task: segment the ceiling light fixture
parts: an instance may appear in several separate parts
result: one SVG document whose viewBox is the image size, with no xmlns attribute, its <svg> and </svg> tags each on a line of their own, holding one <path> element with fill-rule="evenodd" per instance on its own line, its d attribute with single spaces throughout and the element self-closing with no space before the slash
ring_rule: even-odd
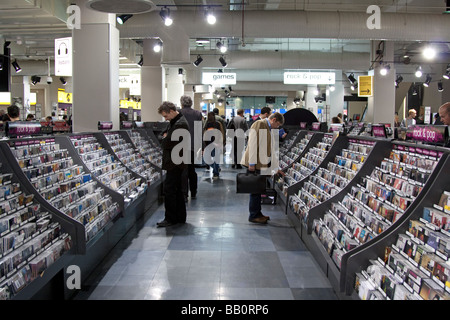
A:
<svg viewBox="0 0 450 320">
<path fill-rule="evenodd" d="M 352 72 L 349 76 L 348 74 L 348 80 L 351 81 L 349 82 L 353 84 L 356 83 L 356 80 L 353 73 Z"/>
<path fill-rule="evenodd" d="M 450 79 L 450 64 L 448 64 L 445 72 L 443 76 L 443 78 L 448 79 L 446 80 Z"/>
<path fill-rule="evenodd" d="M 4 70 L 3 69 L 3 66 L 4 62 L 3 57 L 0 57 L 0 71 Z"/>
<path fill-rule="evenodd" d="M 17 73 L 21 72 L 22 70 L 17 61 L 18 60 L 16 60 L 12 62 L 12 65 Z"/>
<path fill-rule="evenodd" d="M 439 81 L 437 85 L 438 89 L 438 92 L 443 92 L 444 90 L 442 81 Z"/>
<path fill-rule="evenodd" d="M 178 74 L 179 76 L 183 76 L 183 69 L 181 68 L 178 69 Z"/>
<path fill-rule="evenodd" d="M 41 79 L 42 78 L 35 75 L 31 77 L 31 82 L 33 86 L 40 82 Z"/>
<path fill-rule="evenodd" d="M 430 83 L 432 79 L 432 78 L 428 73 L 426 76 L 426 79 L 424 83 L 422 84 L 426 87 L 429 87 Z"/>
<path fill-rule="evenodd" d="M 388 73 L 390 69 L 390 65 L 389 64 L 386 64 L 382 65 L 382 66 L 380 70 L 380 74 L 383 76 L 386 76 Z"/>
<path fill-rule="evenodd" d="M 216 45 L 218 49 L 219 49 L 221 53 L 225 53 L 227 52 L 227 48 L 223 43 L 219 41 Z"/>
<path fill-rule="evenodd" d="M 400 83 L 403 81 L 403 77 L 401 75 L 397 75 L 395 82 L 395 87 L 398 88 Z"/>
<path fill-rule="evenodd" d="M 227 62 L 225 60 L 223 56 L 222 55 L 219 59 L 220 63 L 221 63 L 222 67 L 226 67 L 227 66 Z"/>
<path fill-rule="evenodd" d="M 420 65 L 416 70 L 415 75 L 415 76 L 419 78 L 422 77 L 422 69 Z"/>
<path fill-rule="evenodd" d="M 430 47 L 432 46 L 428 46 L 426 47 L 425 47 L 422 53 L 425 59 L 430 60 L 434 59 L 437 53 L 435 49 L 436 48 Z"/>
<path fill-rule="evenodd" d="M 212 10 L 213 9 L 208 8 L 206 11 L 206 19 L 209 24 L 212 25 L 216 23 L 216 18 Z"/>
<path fill-rule="evenodd" d="M 197 58 L 193 63 L 194 66 L 196 67 L 200 66 L 199 65 L 203 60 L 203 58 L 199 55 L 198 54 Z"/>
<path fill-rule="evenodd" d="M 172 25 L 173 21 L 171 17 L 170 16 L 170 9 L 166 7 L 162 7 L 164 8 L 161 8 L 160 15 L 163 20 L 165 25 L 168 26 Z"/>
<path fill-rule="evenodd" d="M 62 84 L 65 85 L 67 84 L 67 82 L 65 78 L 64 77 L 60 77 L 59 79 Z"/>
<path fill-rule="evenodd" d="M 120 25 L 124 24 L 127 20 L 131 18 L 134 15 L 128 14 L 130 15 L 121 15 L 117 16 L 116 20 Z"/>
<path fill-rule="evenodd" d="M 153 51 L 157 53 L 159 53 L 161 51 L 162 47 L 162 42 L 158 41 L 153 47 Z"/>
<path fill-rule="evenodd" d="M 141 68 L 143 65 L 143 55 L 141 55 L 139 62 L 137 63 Z"/>
</svg>

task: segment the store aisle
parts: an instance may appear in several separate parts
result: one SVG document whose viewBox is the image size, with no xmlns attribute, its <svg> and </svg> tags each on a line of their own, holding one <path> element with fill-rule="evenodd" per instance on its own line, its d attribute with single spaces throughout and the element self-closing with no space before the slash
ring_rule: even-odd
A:
<svg viewBox="0 0 450 320">
<path fill-rule="evenodd" d="M 263 299 L 272 300 L 337 299 L 328 281 L 296 233 L 279 205 L 263 205 L 263 213 L 271 218 L 267 225 L 259 225 L 248 222 L 248 195 L 235 194 L 235 177 L 237 170 L 231 169 L 229 165 L 223 165 L 220 180 L 213 180 L 210 172 L 202 168 L 196 169 L 199 176 L 199 187 L 197 199 L 189 199 L 187 206 L 188 214 L 187 223 L 166 228 L 156 228 L 156 222 L 162 220 L 164 213 L 164 205 L 159 206 L 152 215 L 144 216 L 108 256 L 87 282 L 82 284 L 84 288 L 74 299 L 99 299 L 198 300 L 252 300 Z"/>
</svg>

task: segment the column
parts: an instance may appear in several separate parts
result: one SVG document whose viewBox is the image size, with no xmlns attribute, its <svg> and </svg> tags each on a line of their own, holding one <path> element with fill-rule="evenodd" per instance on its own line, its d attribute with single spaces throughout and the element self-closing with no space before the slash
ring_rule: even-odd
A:
<svg viewBox="0 0 450 320">
<path fill-rule="evenodd" d="M 318 115 L 317 110 L 318 112 L 318 107 L 316 102 L 315 99 L 316 95 L 315 91 L 317 90 L 317 85 L 308 85 L 307 87 L 305 103 L 305 108 L 312 112 L 315 116 L 319 118 Z"/>
<path fill-rule="evenodd" d="M 327 119 L 330 123 L 333 116 L 334 118 L 339 113 L 343 114 L 344 104 L 344 86 L 342 80 L 342 72 L 340 69 L 336 74 L 336 81 L 334 85 L 334 90 L 335 91 L 331 90 L 331 86 L 327 86 L 327 97 L 326 104 L 329 105 L 330 111 L 330 117 Z"/>
<path fill-rule="evenodd" d="M 155 52 L 153 49 L 154 45 L 160 41 L 159 39 L 150 39 L 144 40 L 143 47 L 143 65 L 141 68 L 141 117 L 142 121 L 147 122 L 161 121 L 162 117 L 158 114 L 157 110 L 163 101 L 164 86 L 165 80 L 164 68 L 161 65 L 161 56 L 162 52 Z M 163 46 L 162 50 L 164 50 Z"/>
<path fill-rule="evenodd" d="M 175 104 L 176 106 L 181 107 L 180 103 L 180 99 L 184 92 L 184 69 L 180 67 L 166 67 L 167 72 L 166 81 L 167 91 L 167 95 L 166 100 L 171 102 Z M 179 70 L 181 70 L 182 74 L 179 74 Z"/>
<path fill-rule="evenodd" d="M 394 43 L 392 42 L 385 41 L 383 56 L 383 60 L 390 65 L 390 69 L 387 75 L 384 76 L 380 74 L 381 64 L 375 62 L 373 70 L 369 71 L 369 75 L 373 75 L 373 96 L 368 98 L 368 108 L 366 116 L 364 120 L 367 122 L 376 123 L 390 123 L 393 128 L 395 109 L 395 86 L 394 84 L 396 75 L 394 63 L 393 64 L 394 56 Z M 371 61 L 374 61 L 377 55 L 376 50 L 378 49 L 379 41 L 372 41 L 372 48 Z"/>
<path fill-rule="evenodd" d="M 74 96 L 73 111 L 73 132 L 97 131 L 98 121 L 113 121 L 113 129 L 119 129 L 119 32 L 115 25 L 115 14 L 103 13 L 87 8 L 85 4 L 86 0 L 78 0 L 76 4 L 81 8 L 81 29 L 73 29 L 72 35 L 73 39 L 73 92 Z"/>
</svg>

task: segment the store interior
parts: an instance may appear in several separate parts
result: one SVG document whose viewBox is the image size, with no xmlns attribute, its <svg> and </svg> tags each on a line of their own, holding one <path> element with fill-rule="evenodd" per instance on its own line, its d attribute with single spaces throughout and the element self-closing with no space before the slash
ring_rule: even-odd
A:
<svg viewBox="0 0 450 320">
<path fill-rule="evenodd" d="M 165 172 L 161 167 L 160 134 L 167 124 L 156 109 L 164 101 L 171 101 L 179 108 L 181 95 L 192 96 L 193 108 L 205 114 L 217 108 L 221 117 L 231 120 L 241 108 L 250 126 L 265 106 L 285 116 L 288 135 L 280 144 L 279 171 L 268 179 L 271 201 L 267 206 L 281 227 L 289 226 L 288 239 L 280 240 L 280 231 L 272 226 L 262 237 L 275 239 L 269 250 L 283 283 L 261 284 L 256 278 L 242 286 L 249 296 L 243 298 L 231 271 L 221 260 L 232 255 L 222 241 L 215 247 L 187 249 L 177 242 L 191 232 L 207 232 L 194 224 L 198 223 L 227 237 L 226 225 L 239 226 L 234 215 L 230 222 L 205 202 L 189 200 L 193 226 L 170 234 L 172 245 L 165 243 L 165 255 L 151 256 L 161 264 L 171 254 L 185 250 L 195 256 L 209 250 L 220 256 L 219 277 L 224 281 L 214 284 L 214 299 L 276 299 L 276 295 L 289 299 L 396 300 L 450 299 L 448 235 L 448 188 L 445 178 L 449 168 L 448 126 L 433 124 L 439 107 L 450 100 L 450 2 L 441 0 L 387 1 L 360 2 L 323 0 L 318 2 L 302 0 L 231 1 L 81 0 L 5 0 L 0 5 L 0 110 L 7 114 L 9 105 L 19 106 L 21 122 L 2 123 L 2 183 L 4 201 L 0 217 L 3 243 L 1 258 L 0 298 L 7 299 L 108 299 L 108 291 L 124 299 L 120 286 L 104 283 L 109 267 L 115 270 L 118 254 L 131 254 L 125 248 L 132 236 L 139 239 L 161 213 Z M 179 299 L 172 291 L 157 295 L 153 282 L 157 269 L 136 299 Z M 212 187 L 234 198 L 234 172 L 227 161 L 223 166 L 223 181 L 231 184 Z M 316 282 L 309 282 L 291 266 L 289 259 L 307 261 Z M 68 286 L 68 265 L 80 268 L 84 291 Z M 400 128 L 395 123 L 407 118 L 409 109 L 417 110 L 417 128 Z M 198 168 L 205 193 L 213 181 L 200 164 Z M 245 198 L 242 206 L 217 198 L 225 210 L 228 205 L 239 211 L 248 210 Z M 210 282 L 205 293 L 194 289 L 191 299 L 210 299 Z M 203 216 L 208 209 L 217 214 L 210 222 Z M 334 126 L 333 118 L 342 113 L 344 122 Z M 28 114 L 35 116 L 31 125 L 25 121 Z M 244 253 L 256 251 L 252 245 Z M 153 234 L 160 242 L 162 234 Z"/>
</svg>

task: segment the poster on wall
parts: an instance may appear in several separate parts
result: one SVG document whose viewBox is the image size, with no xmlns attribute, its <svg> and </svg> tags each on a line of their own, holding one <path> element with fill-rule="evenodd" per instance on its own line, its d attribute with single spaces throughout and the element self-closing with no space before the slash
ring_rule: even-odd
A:
<svg viewBox="0 0 450 320">
<path fill-rule="evenodd" d="M 67 37 L 65 38 L 61 38 L 55 39 L 55 76 L 72 76 L 72 37 Z"/>
<path fill-rule="evenodd" d="M 369 97 L 373 96 L 373 76 L 359 76 L 358 79 L 358 96 L 361 97 Z"/>
</svg>

